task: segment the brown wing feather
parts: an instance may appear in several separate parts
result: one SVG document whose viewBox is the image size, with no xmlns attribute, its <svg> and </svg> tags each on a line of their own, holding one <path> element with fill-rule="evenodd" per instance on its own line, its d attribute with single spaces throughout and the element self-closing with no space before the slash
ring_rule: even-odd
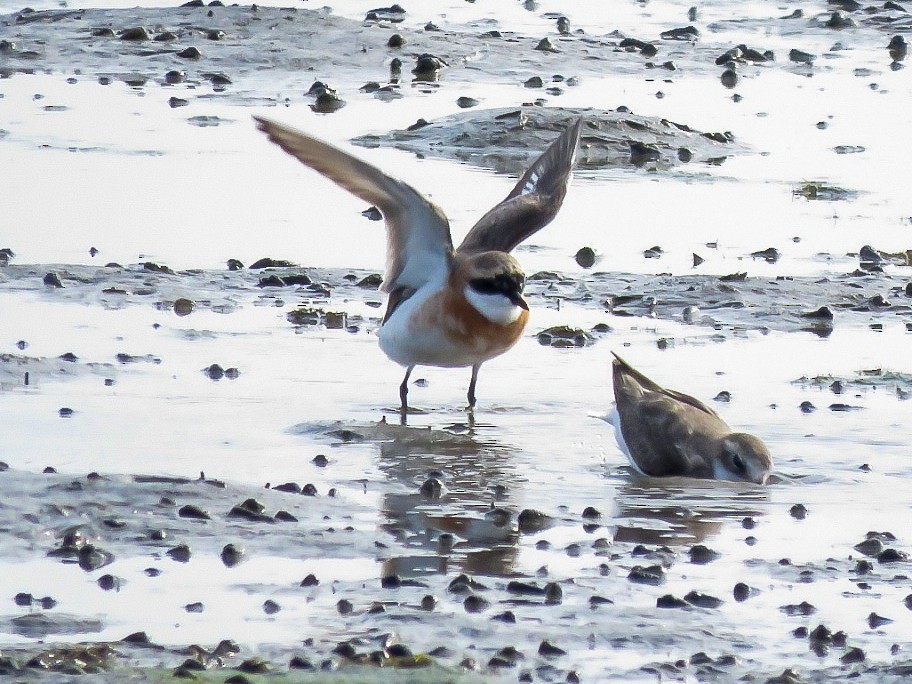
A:
<svg viewBox="0 0 912 684">
<path fill-rule="evenodd" d="M 616 360 L 614 362 L 614 375 L 616 383 L 619 373 L 619 368 L 625 374 L 629 375 L 634 378 L 639 385 L 646 389 L 662 394 L 689 405 L 712 416 L 718 417 L 718 413 L 696 398 L 678 391 L 669 389 L 662 386 L 652 380 L 633 367 L 615 352 L 612 353 Z"/>
<path fill-rule="evenodd" d="M 254 117 L 260 130 L 267 134 L 270 140 L 303 163 L 317 171 L 364 201 L 377 206 L 385 219 L 388 235 L 387 262 L 383 290 L 388 292 L 400 287 L 416 289 L 433 276 L 444 276 L 449 272 L 453 255 L 453 251 L 448 222 L 442 211 L 405 183 L 390 177 L 375 167 L 341 150 L 290 127 L 258 117 Z"/>
<path fill-rule="evenodd" d="M 560 135 L 523 175 L 505 199 L 486 213 L 469 232 L 457 250 L 462 253 L 496 250 L 509 252 L 524 240 L 551 222 L 558 212 L 563 202 L 574 163 L 583 121 L 580 117 Z"/>
</svg>

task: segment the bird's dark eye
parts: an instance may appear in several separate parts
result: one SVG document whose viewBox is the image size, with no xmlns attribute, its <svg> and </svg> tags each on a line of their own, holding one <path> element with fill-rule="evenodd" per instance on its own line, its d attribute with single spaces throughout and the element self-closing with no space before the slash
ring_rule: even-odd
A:
<svg viewBox="0 0 912 684">
<path fill-rule="evenodd" d="M 731 452 L 731 461 L 734 467 L 738 470 L 743 472 L 745 469 L 745 464 L 741 456 L 736 453 Z"/>
</svg>

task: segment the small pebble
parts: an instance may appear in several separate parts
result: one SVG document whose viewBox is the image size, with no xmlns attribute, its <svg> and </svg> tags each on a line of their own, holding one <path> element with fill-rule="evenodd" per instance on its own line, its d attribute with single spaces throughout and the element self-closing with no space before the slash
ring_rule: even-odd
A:
<svg viewBox="0 0 912 684">
<path fill-rule="evenodd" d="M 696 564 L 707 564 L 719 558 L 720 554 L 703 545 L 698 544 L 692 547 L 689 552 L 690 562 Z"/>
<path fill-rule="evenodd" d="M 43 278 L 43 282 L 45 286 L 53 288 L 62 288 L 64 287 L 60 279 L 58 274 L 54 272 L 48 272 Z"/>
<path fill-rule="evenodd" d="M 577 252 L 574 257 L 577 264 L 582 268 L 589 269 L 596 263 L 596 253 L 591 247 L 582 247 Z"/>
<path fill-rule="evenodd" d="M 840 657 L 840 661 L 845 664 L 849 664 L 862 662 L 867 658 L 863 650 L 857 647 L 851 647 L 846 651 L 844 655 Z"/>
<path fill-rule="evenodd" d="M 478 595 L 474 594 L 467 596 L 463 603 L 463 607 L 467 613 L 479 613 L 487 610 L 490 606 L 490 602 Z"/>
<path fill-rule="evenodd" d="M 546 657 L 557 657 L 568 654 L 566 651 L 547 640 L 543 640 L 540 644 L 538 650 L 539 655 Z"/>
<path fill-rule="evenodd" d="M 807 517 L 808 511 L 804 505 L 799 503 L 792 506 L 789 511 L 790 515 L 797 520 L 803 520 Z"/>
<path fill-rule="evenodd" d="M 749 586 L 742 582 L 738 582 L 734 587 L 733 592 L 733 596 L 736 601 L 741 602 L 745 601 L 750 597 L 751 591 Z"/>
<path fill-rule="evenodd" d="M 681 599 L 670 594 L 660 596 L 656 601 L 656 607 L 666 609 L 679 609 L 688 607 L 688 603 Z"/>
<path fill-rule="evenodd" d="M 874 612 L 871 612 L 866 620 L 868 624 L 871 629 L 875 629 L 881 626 L 892 623 L 895 620 L 888 618 L 879 615 Z"/>
</svg>

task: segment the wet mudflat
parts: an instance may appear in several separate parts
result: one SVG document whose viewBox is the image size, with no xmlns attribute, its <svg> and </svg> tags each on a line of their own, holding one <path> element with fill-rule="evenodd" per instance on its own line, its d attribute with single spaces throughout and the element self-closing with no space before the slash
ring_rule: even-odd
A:
<svg viewBox="0 0 912 684">
<path fill-rule="evenodd" d="M 506 7 L 405 5 L 408 12 L 364 16 L 374 5 L 353 3 L 332 12 L 268 7 L 96 9 L 1 7 L 0 146 L 16 173 L 3 178 L 0 284 L 0 492 L 0 671 L 56 682 L 78 673 L 98 681 L 478 681 L 902 681 L 912 670 L 912 544 L 909 537 L 910 239 L 905 169 L 910 87 L 894 34 L 909 34 L 909 14 L 899 5 L 746 8 L 721 1 L 696 8 L 669 3 L 617 5 L 610 17 L 583 2 Z M 468 371 L 418 368 L 410 394 L 420 410 L 401 428 L 395 409 L 401 373 L 376 347 L 384 234 L 359 203 L 268 147 L 250 125 L 250 113 L 272 116 L 344 145 L 432 195 L 450 216 L 456 238 L 510 189 L 514 174 L 574 115 L 587 116 L 580 170 L 559 218 L 520 251 L 534 320 L 517 348 L 482 367 L 475 429 L 462 409 Z M 711 402 L 729 423 L 765 439 L 776 463 L 769 487 L 641 478 L 628 469 L 607 424 L 612 349 L 661 382 Z M 436 73 L 412 74 L 426 52 Z M 265 255 L 300 264 L 260 264 Z"/>
</svg>

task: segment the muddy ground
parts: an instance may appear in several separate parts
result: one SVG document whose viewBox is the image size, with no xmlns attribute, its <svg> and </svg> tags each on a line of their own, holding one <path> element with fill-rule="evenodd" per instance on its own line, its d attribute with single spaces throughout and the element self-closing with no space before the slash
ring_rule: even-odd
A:
<svg viewBox="0 0 912 684">
<path fill-rule="evenodd" d="M 818 275 L 754 275 L 754 264 L 776 264 L 787 246 L 737 254 L 728 271 L 665 275 L 661 249 L 645 250 L 640 273 L 615 272 L 611 251 L 580 253 L 571 273 L 565 255 L 550 269 L 527 274 L 530 303 L 541 316 L 515 351 L 516 364 L 483 374 L 479 425 L 469 430 L 456 388 L 441 401 L 429 393 L 464 382 L 454 374 L 412 390 L 428 408 L 406 427 L 393 426 L 395 386 L 370 348 L 384 305 L 375 270 L 231 264 L 237 270 L 172 269 L 166 260 L 104 265 L 103 255 L 78 264 L 22 263 L 0 232 L 0 319 L 4 328 L 0 359 L 1 432 L 0 673 L 25 681 L 157 681 L 196 677 L 205 681 L 743 681 L 758 682 L 905 681 L 911 672 L 907 406 L 912 383 L 906 361 L 912 310 L 908 246 L 879 250 L 878 234 L 859 233 L 850 253 L 821 246 L 816 259 L 833 267 Z M 877 63 L 859 62 L 848 77 L 870 81 L 902 69 L 906 55 L 886 44 L 912 27 L 907 9 L 893 2 L 866 8 L 847 3 L 771 8 L 768 16 L 739 15 L 737 4 L 709 24 L 688 20 L 685 7 L 644 13 L 641 31 L 559 29 L 555 13 L 545 36 L 485 19 L 462 24 L 391 11 L 358 19 L 313 9 L 211 5 L 174 8 L 21 10 L 0 16 L 0 75 L 13 80 L 47 75 L 128 85 L 135 93 L 167 94 L 170 108 L 202 106 L 189 123 L 203 128 L 232 122 L 204 110 L 212 102 L 246 123 L 250 107 L 354 108 L 366 97 L 388 102 L 469 85 L 480 92 L 443 118 L 352 136 L 358 145 L 392 147 L 514 174 L 573 116 L 586 116 L 580 173 L 590 180 L 609 167 L 660 179 L 718 169 L 725 161 L 768 152 L 732 125 L 702 131 L 688 119 L 631 113 L 619 90 L 615 109 L 553 105 L 606 73 L 642 77 L 660 91 L 673 81 L 727 88 L 726 81 L 837 73 L 863 49 L 877 55 Z M 641 355 L 679 353 L 709 369 L 731 352 L 741 368 L 768 363 L 775 392 L 728 373 L 735 415 L 775 447 L 777 470 L 770 488 L 637 478 L 602 440 L 605 426 L 584 416 L 582 393 L 603 409 L 608 393 L 594 381 L 621 344 Z M 813 362 L 834 344 L 848 355 L 879 347 L 885 339 L 901 351 L 883 365 L 836 373 Z M 853 208 L 854 190 L 792 176 L 782 180 L 796 201 Z M 66 144 L 29 132 L 13 114 L 0 119 L 0 145 L 66 149 Z M 509 107 L 486 108 L 484 94 L 508 84 L 523 90 Z M 803 370 L 783 378 L 773 372 L 777 352 Z M 705 372 L 677 378 L 710 391 Z M 719 245 L 705 242 L 693 260 L 709 258 Z M 773 394 L 784 398 L 760 407 L 749 401 Z M 318 79 L 336 89 L 322 95 L 310 87 Z M 669 356 L 659 368 L 669 375 L 680 357 Z M 433 69 L 412 73 L 429 53 Z M 275 354 L 278 370 L 259 363 Z"/>
</svg>

